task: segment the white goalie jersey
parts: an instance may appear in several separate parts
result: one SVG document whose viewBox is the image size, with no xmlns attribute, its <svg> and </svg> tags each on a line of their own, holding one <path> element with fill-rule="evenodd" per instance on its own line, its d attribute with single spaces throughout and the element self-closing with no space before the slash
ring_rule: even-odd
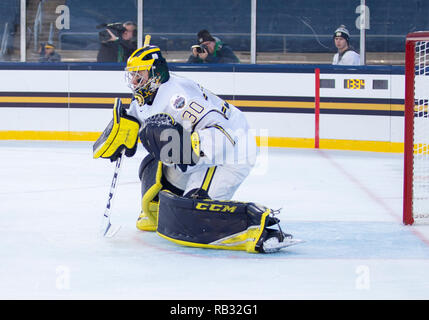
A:
<svg viewBox="0 0 429 320">
<path fill-rule="evenodd" d="M 192 169 L 191 167 L 189 173 L 202 166 L 231 165 L 254 165 L 256 158 L 256 149 L 255 137 L 244 115 L 240 110 L 199 85 L 192 80 L 171 74 L 170 79 L 159 87 L 152 105 L 145 104 L 141 106 L 136 99 L 131 103 L 128 114 L 138 119 L 143 124 L 146 119 L 156 114 L 167 114 L 189 131 L 198 133 L 200 140 L 200 148 L 204 155 Z"/>
</svg>

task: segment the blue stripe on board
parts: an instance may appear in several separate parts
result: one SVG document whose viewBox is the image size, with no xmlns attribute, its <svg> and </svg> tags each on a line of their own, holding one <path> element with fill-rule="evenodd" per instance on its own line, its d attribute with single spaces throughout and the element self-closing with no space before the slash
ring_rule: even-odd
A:
<svg viewBox="0 0 429 320">
<path fill-rule="evenodd" d="M 7 97 L 52 97 L 66 97 L 97 98 L 132 98 L 132 93 L 113 93 L 91 92 L 28 92 L 0 92 L 0 96 Z M 225 100 L 231 100 L 264 101 L 273 101 L 296 102 L 314 102 L 314 97 L 283 96 L 266 96 L 244 95 L 226 95 L 218 94 L 219 97 Z M 347 103 L 386 104 L 398 104 L 403 105 L 405 100 L 401 99 L 373 98 L 359 98 L 337 97 L 321 97 L 320 102 Z"/>
<path fill-rule="evenodd" d="M 315 68 L 319 68 L 322 74 L 392 74 L 404 74 L 404 66 L 335 66 L 327 64 L 198 64 L 176 63 L 168 63 L 169 67 L 171 71 L 191 72 L 236 72 L 275 73 L 314 73 Z M 125 63 L 89 63 L 91 62 L 59 63 L 13 62 L 0 62 L 0 70 L 88 70 L 111 71 L 123 71 L 125 67 Z"/>
</svg>

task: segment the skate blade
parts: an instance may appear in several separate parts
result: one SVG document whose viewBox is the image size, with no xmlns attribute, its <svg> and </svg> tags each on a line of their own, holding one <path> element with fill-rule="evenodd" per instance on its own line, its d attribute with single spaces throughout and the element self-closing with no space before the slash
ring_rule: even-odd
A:
<svg viewBox="0 0 429 320">
<path fill-rule="evenodd" d="M 280 251 L 281 249 L 289 247 L 305 242 L 304 240 L 296 239 L 291 238 L 293 239 L 284 239 L 284 241 L 280 242 L 272 242 L 272 243 L 268 241 L 264 242 L 263 249 L 265 253 L 272 253 Z"/>
</svg>

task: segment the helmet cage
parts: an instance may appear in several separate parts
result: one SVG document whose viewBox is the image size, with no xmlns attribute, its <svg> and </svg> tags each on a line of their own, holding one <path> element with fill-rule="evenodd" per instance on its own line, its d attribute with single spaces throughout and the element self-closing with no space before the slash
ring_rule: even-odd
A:
<svg viewBox="0 0 429 320">
<path fill-rule="evenodd" d="M 142 68 L 140 71 L 137 67 L 137 70 L 133 71 L 126 71 L 126 80 L 128 87 L 132 90 L 134 94 L 138 93 L 143 94 L 143 96 L 149 95 L 150 93 L 155 91 L 159 88 L 160 84 L 160 76 L 154 74 L 153 68 L 147 71 L 149 72 L 148 78 L 145 82 L 145 78 L 138 72 L 143 70 L 147 70 L 146 68 Z"/>
<path fill-rule="evenodd" d="M 130 57 L 127 62 L 126 73 L 126 82 L 134 94 L 139 94 L 145 97 L 153 95 L 157 90 L 161 84 L 168 80 L 169 76 L 168 71 L 168 67 L 164 58 L 163 58 L 159 48 L 155 46 L 146 46 L 135 51 Z M 144 71 L 144 70 L 148 71 L 148 77 L 143 77 L 140 71 Z"/>
</svg>

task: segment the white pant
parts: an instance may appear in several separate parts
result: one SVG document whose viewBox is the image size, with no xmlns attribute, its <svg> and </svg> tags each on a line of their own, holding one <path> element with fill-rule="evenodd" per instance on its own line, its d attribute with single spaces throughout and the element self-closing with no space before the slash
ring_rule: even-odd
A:
<svg viewBox="0 0 429 320">
<path fill-rule="evenodd" d="M 183 190 L 185 195 L 191 190 L 201 188 L 206 191 L 211 199 L 218 200 L 230 200 L 233 196 L 235 192 L 250 172 L 256 162 L 257 151 L 256 142 L 253 133 L 247 130 L 247 123 L 244 129 L 229 133 L 222 129 L 212 128 L 201 130 L 199 134 L 201 145 L 201 150 L 204 150 L 205 156 L 199 159 L 196 165 L 188 167 L 188 171 L 183 172 L 173 166 L 164 166 L 163 175 L 173 185 Z M 235 121 L 244 121 L 241 117 Z M 236 142 L 231 144 L 231 140 Z"/>
<path fill-rule="evenodd" d="M 192 190 L 201 188 L 207 191 L 211 199 L 218 200 L 230 200 L 238 188 L 251 171 L 253 165 L 249 165 L 221 165 L 213 167 L 202 167 L 190 173 L 183 173 L 173 167 L 164 166 L 163 175 L 173 185 L 183 190 L 185 194 Z"/>
</svg>

